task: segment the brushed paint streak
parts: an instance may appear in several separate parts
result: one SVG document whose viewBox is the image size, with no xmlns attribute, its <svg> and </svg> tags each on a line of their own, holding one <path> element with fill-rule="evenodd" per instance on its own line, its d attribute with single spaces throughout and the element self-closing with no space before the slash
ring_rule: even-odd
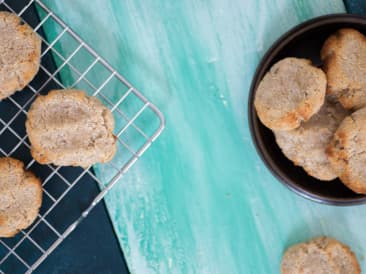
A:
<svg viewBox="0 0 366 274">
<path fill-rule="evenodd" d="M 192 0 L 170 1 L 145 0 L 105 1 L 70 0 L 58 1 L 47 0 L 46 2 L 88 42 L 162 109 L 167 119 L 167 127 L 164 133 L 107 197 L 106 201 L 129 266 L 133 273 L 278 273 L 282 252 L 289 245 L 313 236 L 327 234 L 350 244 L 360 258 L 365 251 L 366 236 L 362 228 L 366 223 L 363 212 L 365 207 L 342 208 L 318 205 L 298 197 L 277 182 L 264 167 L 251 144 L 246 114 L 246 103 L 250 82 L 259 59 L 279 35 L 298 23 L 317 15 L 345 11 L 341 1 L 326 1 L 252 0 L 248 1 Z M 109 172 L 102 166 L 97 169 L 100 177 L 107 180 Z M 89 18 L 86 25 L 84 18 Z"/>
</svg>

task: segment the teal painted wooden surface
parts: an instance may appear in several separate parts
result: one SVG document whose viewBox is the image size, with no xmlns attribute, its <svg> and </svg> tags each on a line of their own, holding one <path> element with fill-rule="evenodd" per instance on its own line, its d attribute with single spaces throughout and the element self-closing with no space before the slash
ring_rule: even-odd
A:
<svg viewBox="0 0 366 274">
<path fill-rule="evenodd" d="M 250 139 L 246 104 L 250 82 L 259 59 L 277 37 L 297 23 L 318 15 L 345 11 L 341 1 L 234 0 L 230 1 L 212 0 L 186 0 L 176 1 L 150 0 L 102 1 L 72 0 L 56 1 L 44 1 L 138 88 L 157 104 L 165 114 L 167 121 L 166 131 L 145 155 L 107 196 L 106 201 L 129 266 L 133 273 L 278 273 L 282 253 L 288 245 L 319 235 L 333 236 L 352 246 L 365 270 L 364 254 L 366 245 L 365 224 L 365 206 L 343 208 L 320 205 L 300 198 L 278 183 L 266 169 L 256 154 Z"/>
</svg>

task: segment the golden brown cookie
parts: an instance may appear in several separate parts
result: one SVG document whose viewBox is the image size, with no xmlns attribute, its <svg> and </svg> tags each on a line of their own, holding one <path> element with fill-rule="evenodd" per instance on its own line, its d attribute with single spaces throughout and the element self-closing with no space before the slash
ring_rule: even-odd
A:
<svg viewBox="0 0 366 274">
<path fill-rule="evenodd" d="M 0 12 L 0 95 L 0 100 L 10 96 L 14 93 L 23 89 L 34 77 L 39 70 L 41 50 L 41 40 L 38 35 L 34 32 L 30 26 L 22 22 L 18 16 L 12 13 L 6 12 Z"/>
<path fill-rule="evenodd" d="M 310 60 L 295 58 L 285 58 L 272 66 L 269 72 L 267 72 L 257 88 L 255 96 L 254 104 L 259 118 L 264 125 L 273 130 L 291 130 L 300 126 L 301 122 L 309 120 L 314 114 L 318 112 L 324 102 L 326 90 L 326 77 L 323 71 L 313 66 Z"/>
<path fill-rule="evenodd" d="M 281 274 L 308 274 L 312 273 L 317 274 L 357 274 L 361 273 L 360 267 L 356 257 L 352 251 L 347 246 L 336 240 L 328 237 L 320 237 L 311 240 L 305 243 L 301 243 L 288 248 L 283 257 L 281 268 Z"/>
<path fill-rule="evenodd" d="M 37 217 L 42 201 L 42 186 L 40 180 L 34 176 L 31 172 L 24 170 L 24 165 L 21 161 L 11 158 L 0 158 L 0 237 L 12 237 L 19 231 L 26 228 L 32 224 Z"/>
<path fill-rule="evenodd" d="M 338 175 L 341 181 L 349 188 L 355 192 L 366 194 L 366 170 L 365 166 L 366 160 L 366 108 L 364 107 L 356 111 L 344 119 L 335 133 L 327 150 L 328 158 L 334 170 Z"/>
<path fill-rule="evenodd" d="M 324 64 L 324 70 L 327 76 L 327 93 L 337 98 L 346 109 L 358 109 L 366 104 L 366 80 L 365 76 L 366 72 L 366 37 L 355 29 L 345 28 L 339 30 L 328 38 L 324 44 L 320 54 Z"/>
<path fill-rule="evenodd" d="M 327 158 L 326 149 L 339 125 L 346 116 L 348 112 L 338 103 L 326 99 L 324 104 L 318 113 L 312 116 L 307 122 L 303 122 L 298 128 L 287 131 L 275 131 L 276 141 L 284 154 L 296 165 L 303 167 L 308 174 L 320 180 L 325 180 L 327 181 L 335 179 L 337 176 Z"/>
<path fill-rule="evenodd" d="M 88 96 L 82 90 L 52 90 L 45 96 L 39 96 L 32 105 L 28 113 L 26 124 L 26 128 L 31 145 L 31 151 L 32 155 L 36 161 L 42 164 L 52 164 L 60 166 L 79 166 L 86 167 L 98 163 L 104 163 L 110 161 L 116 153 L 116 139 L 113 134 L 114 126 L 114 119 L 111 111 L 104 106 L 97 98 Z"/>
</svg>

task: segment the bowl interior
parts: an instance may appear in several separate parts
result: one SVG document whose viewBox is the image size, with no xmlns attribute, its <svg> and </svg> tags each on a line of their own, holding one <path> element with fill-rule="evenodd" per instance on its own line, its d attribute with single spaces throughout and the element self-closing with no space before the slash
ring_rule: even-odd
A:
<svg viewBox="0 0 366 274">
<path fill-rule="evenodd" d="M 331 15 L 317 18 L 304 23 L 291 30 L 279 39 L 269 50 L 262 60 L 258 68 L 253 80 L 249 98 L 249 115 L 252 137 L 258 152 L 267 166 L 278 179 L 299 194 L 317 202 L 339 205 L 346 205 L 366 203 L 366 196 L 357 194 L 345 187 L 338 179 L 328 182 L 318 180 L 308 175 L 301 167 L 297 167 L 289 160 L 284 155 L 276 143 L 272 131 L 262 125 L 257 116 L 253 103 L 256 89 L 264 75 L 274 63 L 286 57 L 297 57 L 311 59 L 314 65 L 321 67 L 322 63 L 320 59 L 320 51 L 323 44 L 328 37 L 338 29 L 348 27 L 356 29 L 365 34 L 366 34 L 366 18 L 353 15 Z"/>
</svg>

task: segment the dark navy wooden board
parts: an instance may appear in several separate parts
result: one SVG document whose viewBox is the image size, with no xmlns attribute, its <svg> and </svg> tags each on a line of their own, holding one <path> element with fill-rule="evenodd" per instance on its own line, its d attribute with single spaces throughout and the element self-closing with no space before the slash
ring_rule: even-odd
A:
<svg viewBox="0 0 366 274">
<path fill-rule="evenodd" d="M 103 201 L 92 212 L 88 217 L 40 266 L 34 273 L 62 274 L 66 273 L 70 274 L 77 273 L 89 274 L 100 273 L 128 273 L 124 258 Z M 98 186 L 90 175 L 83 177 L 54 210 L 48 216 L 48 220 L 58 231 L 63 231 L 77 218 L 99 192 Z M 5 122 L 9 122 L 19 110 L 11 100 L 2 100 L 0 104 L 0 116 Z M 9 130 L 5 130 L 0 136 L 0 146 L 7 153 L 11 152 L 19 140 Z M 0 267 L 3 272 L 12 274 L 23 273 L 26 269 L 10 256 Z M 65 188 L 64 183 L 53 178 L 45 185 L 48 192 L 57 197 Z M 36 229 L 31 235 L 46 245 L 55 241 L 55 235 L 48 234 L 45 229 Z M 26 118 L 25 114 L 21 114 L 9 125 L 21 137 L 25 136 L 25 128 L 24 123 Z M 20 145 L 10 156 L 20 159 L 27 163 L 32 159 L 29 150 L 25 145 Z M 31 264 L 40 256 L 30 244 L 28 248 L 18 249 L 22 256 Z M 41 179 L 47 178 L 50 173 L 50 168 L 33 163 L 30 169 Z M 31 6 L 23 16 L 31 26 L 36 26 L 39 20 L 36 10 Z M 26 88 L 24 91 L 16 93 L 12 98 L 22 106 L 34 93 Z M 83 170 L 79 168 L 61 168 L 60 173 L 66 178 L 76 178 Z M 52 55 L 48 54 L 42 58 L 42 64 L 48 71 L 52 72 L 56 70 Z M 31 84 L 35 88 L 40 86 L 49 78 L 41 70 Z M 6 1 L 14 10 L 18 11 L 27 4 L 29 0 Z M 44 94 L 51 89 L 60 88 L 56 82 L 52 81 L 40 92 Z M 11 239 L 3 239 L 12 248 L 23 235 L 19 235 Z M 49 208 L 50 202 L 44 194 L 44 201 L 41 210 L 41 214 Z M 0 258 L 9 251 L 4 247 L 0 245 Z M 5 6 L 0 6 L 0 10 L 6 10 Z"/>
</svg>

